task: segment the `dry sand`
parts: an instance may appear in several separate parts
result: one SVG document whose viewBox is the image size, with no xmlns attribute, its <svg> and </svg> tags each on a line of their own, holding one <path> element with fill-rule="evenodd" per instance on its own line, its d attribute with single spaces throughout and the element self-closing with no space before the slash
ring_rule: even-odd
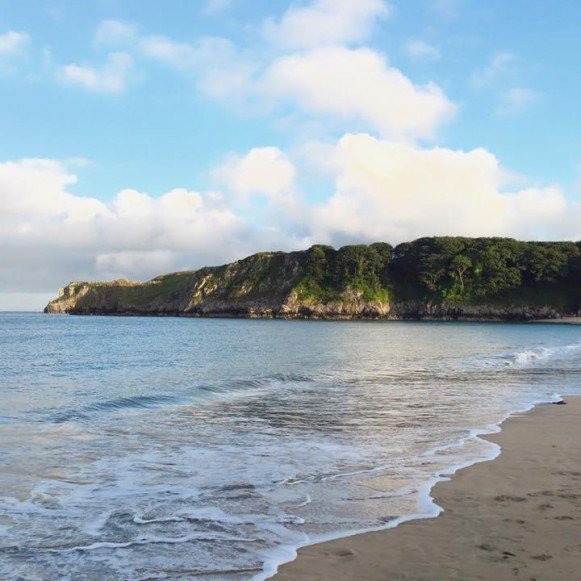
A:
<svg viewBox="0 0 581 581">
<path fill-rule="evenodd" d="M 282 567 L 275 581 L 358 580 L 380 581 L 403 580 L 483 580 L 572 581 L 581 580 L 581 398 L 566 398 L 567 405 L 541 405 L 529 413 L 512 417 L 503 424 L 501 433 L 487 438 L 502 445 L 502 454 L 494 461 L 481 463 L 457 472 L 451 480 L 437 484 L 431 493 L 444 512 L 436 518 L 407 522 L 394 529 L 355 536 L 301 548 L 297 560 Z"/>
</svg>

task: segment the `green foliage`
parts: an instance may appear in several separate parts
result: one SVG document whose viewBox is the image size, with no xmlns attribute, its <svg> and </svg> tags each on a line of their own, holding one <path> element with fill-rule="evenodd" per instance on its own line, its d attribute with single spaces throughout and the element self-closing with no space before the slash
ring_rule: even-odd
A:
<svg viewBox="0 0 581 581">
<path fill-rule="evenodd" d="M 205 305 L 209 303 L 233 305 L 242 312 L 250 306 L 283 304 L 292 294 L 306 305 L 359 300 L 386 304 L 391 301 L 417 301 L 421 303 L 448 304 L 542 305 L 557 308 L 564 312 L 581 312 L 581 242 L 522 242 L 507 238 L 429 237 L 393 247 L 385 243 L 345 246 L 337 250 L 329 246 L 317 245 L 305 251 L 286 253 L 280 252 L 260 253 L 228 265 L 204 268 L 197 271 L 172 273 L 142 284 L 134 284 L 123 281 L 112 283 L 80 283 L 70 289 L 73 295 L 88 284 L 90 288 L 79 303 L 89 305 L 98 304 L 101 310 L 143 312 L 167 309 L 179 312 L 191 305 Z"/>
<path fill-rule="evenodd" d="M 519 295 L 538 298 L 541 302 L 548 299 L 547 304 L 553 304 L 557 295 L 561 297 L 561 304 L 571 304 L 579 300 L 580 289 L 581 253 L 580 243 L 562 242 L 522 242 L 506 238 L 484 238 L 438 237 L 420 239 L 410 243 L 402 244 L 395 248 L 391 272 L 398 296 L 438 302 L 492 302 L 515 301 Z M 561 289 L 555 294 L 555 288 Z"/>
<path fill-rule="evenodd" d="M 389 275 L 388 270 L 393 248 L 389 244 L 377 243 L 370 245 L 360 245 L 346 246 L 336 250 L 328 246 L 314 246 L 306 251 L 305 274 L 294 289 L 299 300 L 316 303 L 326 303 L 340 300 L 349 294 L 360 296 L 366 301 L 387 302 L 389 295 Z"/>
</svg>

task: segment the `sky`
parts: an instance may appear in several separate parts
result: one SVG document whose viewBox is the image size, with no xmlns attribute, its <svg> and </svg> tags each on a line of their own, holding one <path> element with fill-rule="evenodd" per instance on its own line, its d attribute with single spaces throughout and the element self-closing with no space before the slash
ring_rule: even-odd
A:
<svg viewBox="0 0 581 581">
<path fill-rule="evenodd" d="M 580 3 L 567 0 L 295 0 L 75 0 L 0 0 L 0 310 L 41 310 L 58 288 L 73 280 L 148 279 L 161 273 L 229 262 L 259 251 L 304 249 L 315 243 L 335 245 L 384 241 L 394 244 L 429 235 L 506 236 L 534 240 L 581 240 L 581 66 Z"/>
</svg>

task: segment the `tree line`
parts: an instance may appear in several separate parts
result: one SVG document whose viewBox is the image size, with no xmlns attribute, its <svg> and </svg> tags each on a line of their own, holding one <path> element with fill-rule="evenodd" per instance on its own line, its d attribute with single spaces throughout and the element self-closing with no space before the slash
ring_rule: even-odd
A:
<svg viewBox="0 0 581 581">
<path fill-rule="evenodd" d="M 371 298 L 384 291 L 400 299 L 415 299 L 445 302 L 468 301 L 522 297 L 543 300 L 546 293 L 566 295 L 567 301 L 580 301 L 581 289 L 581 242 L 526 242 L 505 238 L 427 237 L 393 247 L 386 243 L 344 246 L 337 251 L 329 246 L 315 245 L 306 252 L 306 279 L 312 292 L 316 293 L 318 289 L 341 291 L 351 288 L 359 289 Z"/>
</svg>

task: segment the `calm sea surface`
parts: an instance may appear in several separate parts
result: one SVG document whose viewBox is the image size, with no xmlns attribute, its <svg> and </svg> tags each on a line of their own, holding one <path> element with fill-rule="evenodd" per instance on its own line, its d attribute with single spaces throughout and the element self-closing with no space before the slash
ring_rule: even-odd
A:
<svg viewBox="0 0 581 581">
<path fill-rule="evenodd" d="M 434 514 L 428 489 L 442 471 L 494 455 L 496 448 L 475 437 L 501 421 L 508 413 L 563 394 L 581 393 L 581 326 L 548 325 L 397 323 L 70 317 L 24 314 L 0 314 L 0 579 L 118 580 L 123 579 L 250 579 L 272 573 L 277 563 L 291 558 L 297 546 L 351 532 L 386 527 L 414 514 Z"/>
</svg>

